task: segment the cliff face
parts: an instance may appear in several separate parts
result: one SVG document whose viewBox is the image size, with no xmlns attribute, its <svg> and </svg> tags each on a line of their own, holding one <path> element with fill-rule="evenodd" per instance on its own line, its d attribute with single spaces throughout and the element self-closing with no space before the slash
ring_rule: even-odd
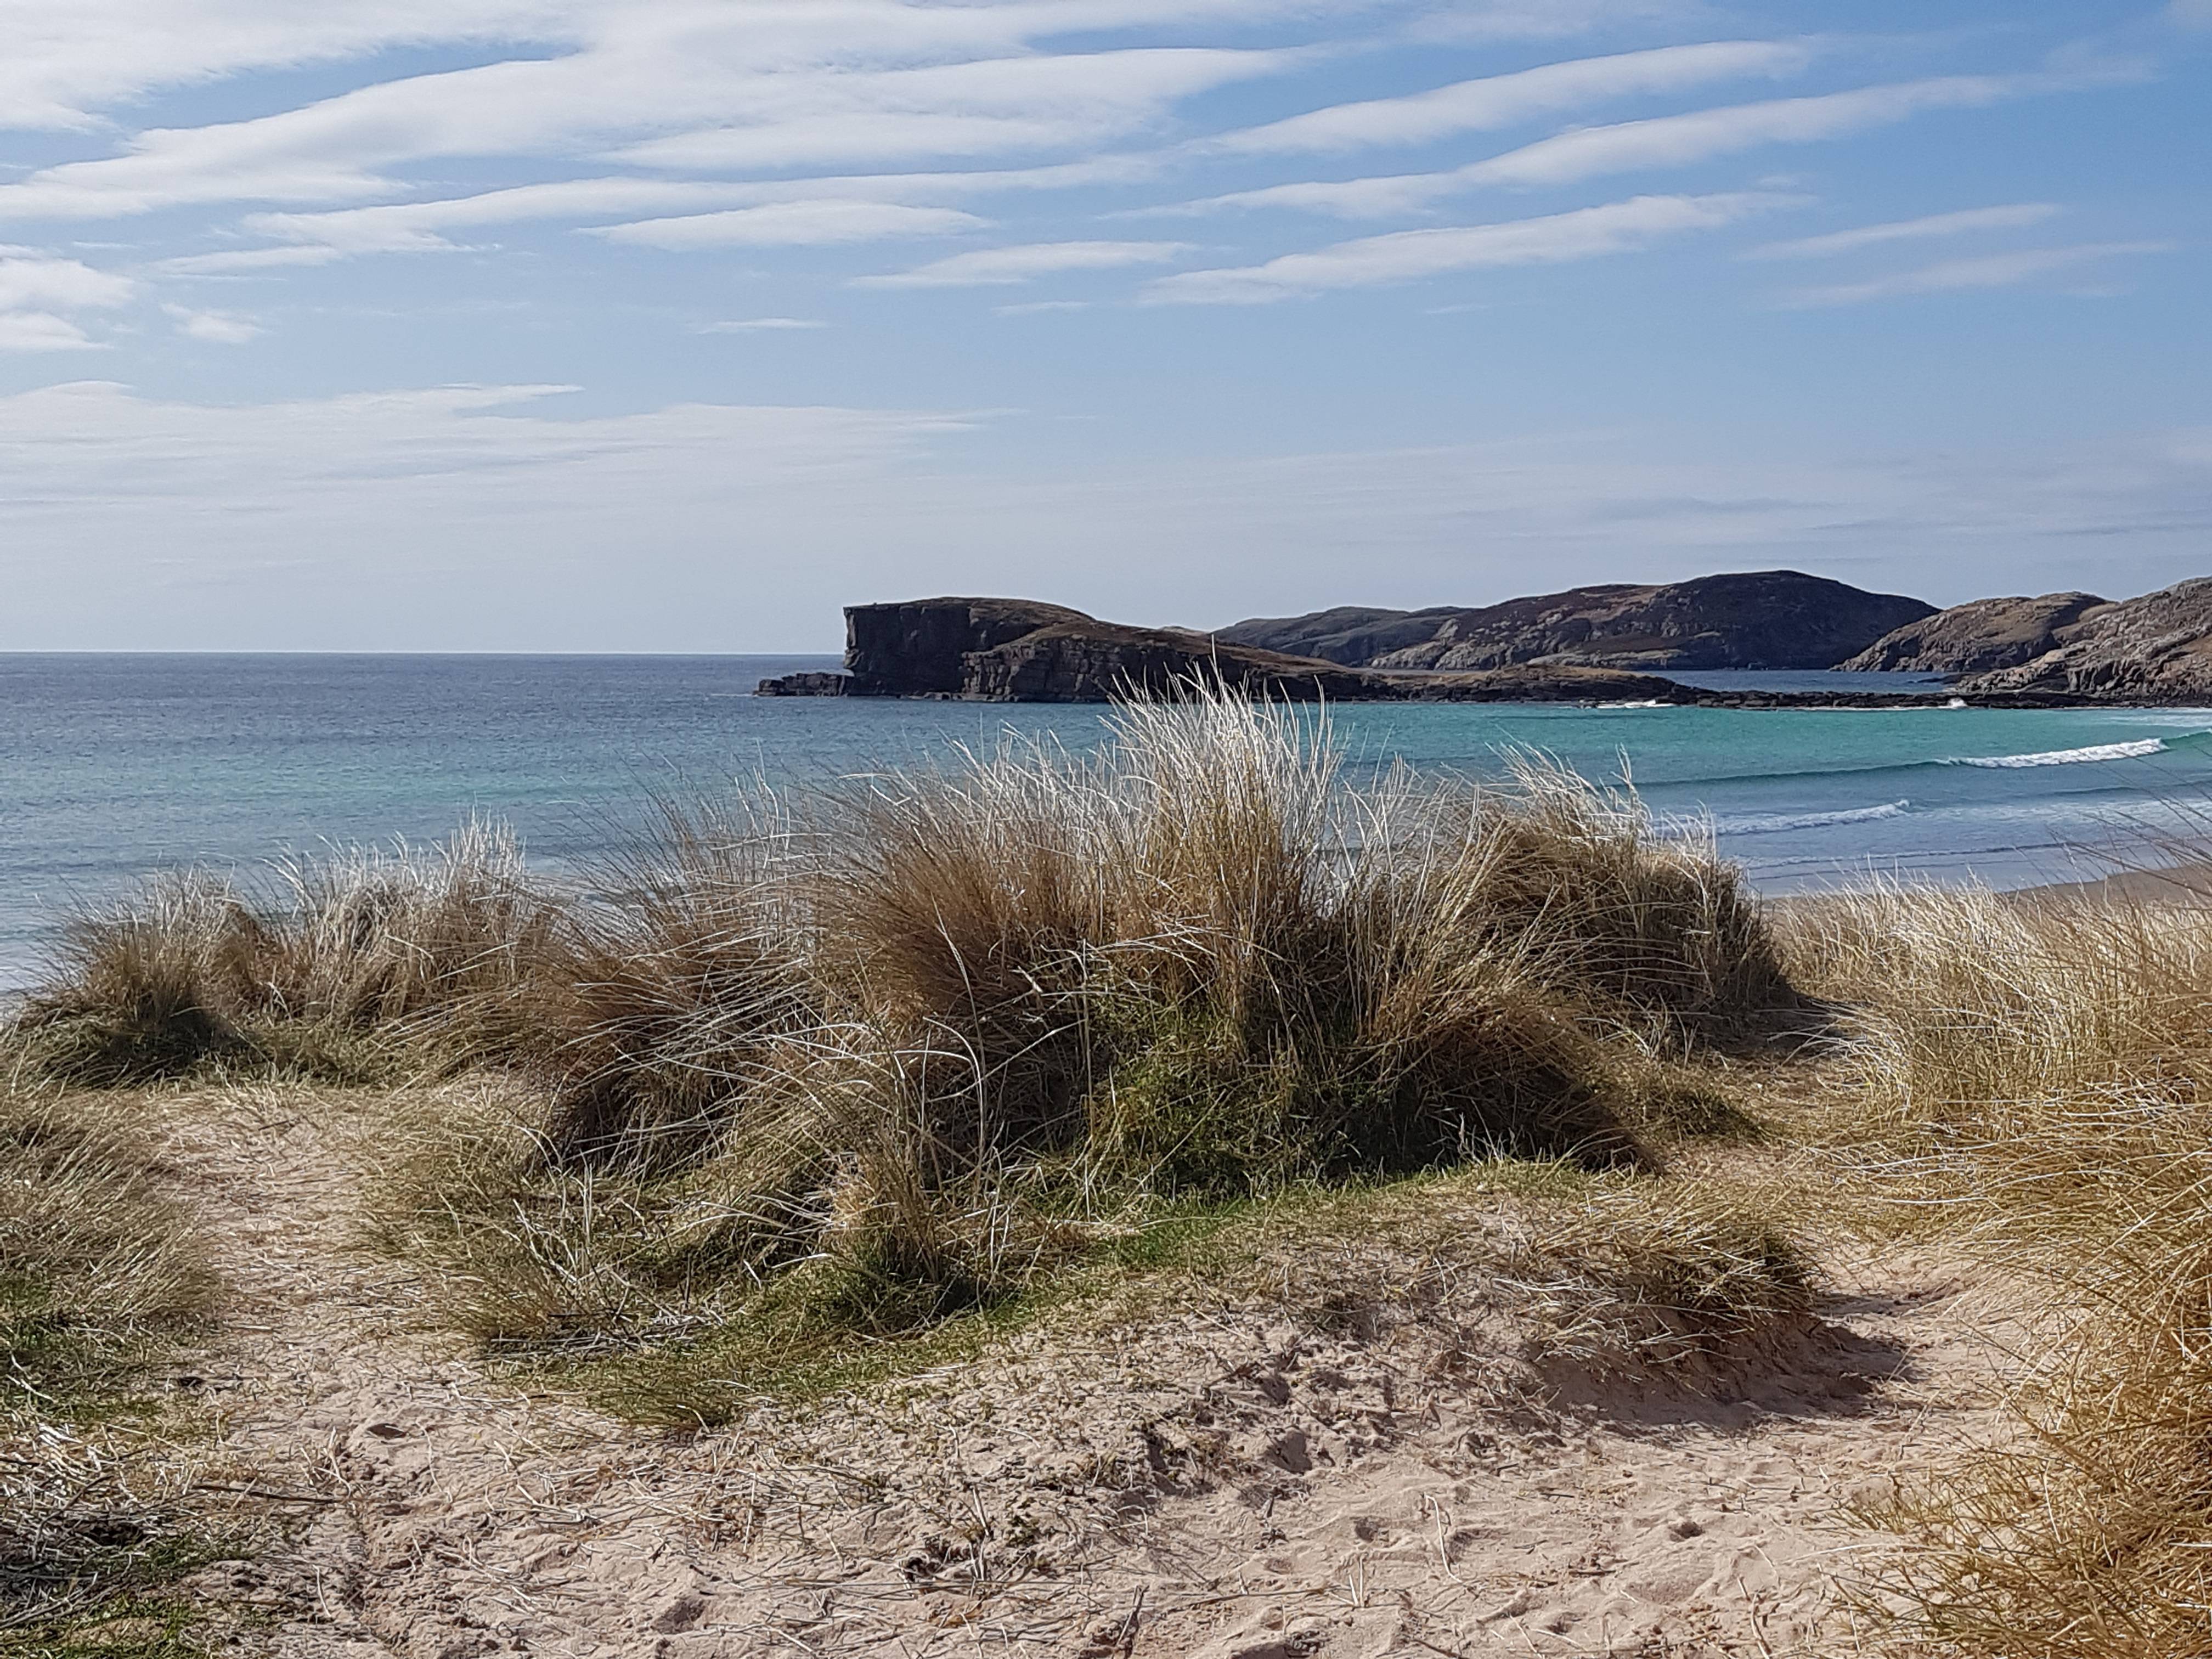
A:
<svg viewBox="0 0 2212 1659">
<path fill-rule="evenodd" d="M 1638 669 L 1827 668 L 1899 627 L 1934 613 L 1934 607 L 1907 597 L 1875 593 L 1793 571 L 1721 574 L 1659 586 L 1603 585 L 1472 609 L 1441 608 L 1410 612 L 1342 609 L 1297 618 L 1254 620 L 1224 629 L 1218 637 L 1380 668 L 1486 669 L 1531 661 Z"/>
<path fill-rule="evenodd" d="M 2075 623 L 2057 630 L 2056 645 L 2026 662 L 1972 676 L 1959 683 L 1960 692 L 2029 692 L 2060 694 L 2118 702 L 2212 706 L 2212 579 L 2199 578 L 2139 598 L 2087 610 Z"/>
<path fill-rule="evenodd" d="M 1088 617 L 1065 606 L 1014 599 L 947 598 L 912 602 L 848 606 L 845 611 L 848 640 L 845 666 L 850 679 L 848 695 L 895 696 L 965 695 L 967 656 L 1053 626 L 1089 623 Z"/>
<path fill-rule="evenodd" d="M 2077 624 L 2111 604 L 2096 595 L 2073 592 L 2036 596 L 1990 599 L 1955 606 L 1897 629 L 1840 665 L 1850 672 L 1912 672 L 1938 673 L 1978 673 L 2021 665 L 2065 642 Z"/>
</svg>

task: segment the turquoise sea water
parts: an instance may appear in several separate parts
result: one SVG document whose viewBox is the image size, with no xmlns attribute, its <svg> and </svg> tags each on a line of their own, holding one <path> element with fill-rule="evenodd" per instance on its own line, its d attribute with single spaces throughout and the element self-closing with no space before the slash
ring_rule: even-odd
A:
<svg viewBox="0 0 2212 1659">
<path fill-rule="evenodd" d="M 1086 744 L 1100 732 L 1100 708 L 754 697 L 761 677 L 836 665 L 827 658 L 0 655 L 0 984 L 21 982 L 59 906 L 112 893 L 152 867 L 192 861 L 248 870 L 270 856 L 323 842 L 434 838 L 474 811 L 509 818 L 537 856 L 556 865 L 590 854 L 648 787 L 711 787 L 738 774 L 796 782 L 917 763 L 955 742 L 988 745 L 1009 727 Z M 1685 708 L 1362 705 L 1334 710 L 1336 731 L 1357 762 L 1495 774 L 1504 749 L 1533 744 L 1600 776 L 1628 766 L 1648 802 L 1662 815 L 1711 815 L 1725 848 L 1769 890 L 1800 890 L 1879 869 L 2010 885 L 2096 872 L 2099 853 L 2212 812 L 2212 711 L 1737 711 Z M 1707 675 L 1704 683 L 1809 687 L 1867 677 Z"/>
</svg>

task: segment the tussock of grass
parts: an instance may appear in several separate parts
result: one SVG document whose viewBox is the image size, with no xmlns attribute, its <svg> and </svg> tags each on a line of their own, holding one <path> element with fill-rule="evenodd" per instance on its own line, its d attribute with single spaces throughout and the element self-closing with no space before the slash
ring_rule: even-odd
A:
<svg viewBox="0 0 2212 1659">
<path fill-rule="evenodd" d="M 2212 1534 L 2212 914 L 2180 907 L 1891 890 L 1825 902 L 1808 917 L 1794 946 L 1826 988 L 1854 1002 L 1845 1062 L 1856 1074 L 1879 1182 L 1912 1206 L 1933 1206 L 1998 1270 L 2033 1280 L 2047 1292 L 2047 1327 L 2033 1375 L 2014 1401 L 2023 1434 L 2015 1444 L 1980 1449 L 1914 1486 L 1879 1518 L 1911 1540 L 1883 1586 L 1916 1610 L 1919 1628 L 1955 1653 L 2094 1659 L 2212 1652 L 2212 1567 L 2202 1546 Z"/>
<path fill-rule="evenodd" d="M 211 1609 L 193 1605 L 173 1588 L 186 1573 L 240 1545 L 208 1533 L 190 1515 L 176 1474 L 151 1447 L 154 1412 L 140 1396 L 144 1370 L 207 1315 L 211 1290 L 185 1218 L 151 1164 L 131 1097 L 10 1089 L 0 1092 L 0 1652 L 182 1654 L 211 1650 Z"/>
<path fill-rule="evenodd" d="M 196 1264 L 187 1223 L 153 1174 L 143 1139 L 121 1104 L 107 1097 L 0 1091 L 0 1363 L 16 1408 L 46 1401 L 85 1406 L 108 1398 L 126 1382 L 141 1359 L 204 1310 L 209 1285 Z"/>
<path fill-rule="evenodd" d="M 1176 1206 L 1235 1204 L 1316 1182 L 1380 1180 L 1505 1152 L 1632 1168 L 1651 1162 L 1638 1124 L 1676 1133 L 1704 1109 L 1678 1057 L 1700 1043 L 1748 1032 L 1795 1002 L 1753 902 L 1708 845 L 1654 839 L 1632 797 L 1597 791 L 1531 759 L 1503 789 L 1434 791 L 1402 773 L 1352 786 L 1322 723 L 1230 696 L 1124 708 L 1095 755 L 1022 742 L 921 775 L 883 777 L 811 799 L 671 805 L 554 929 L 518 1000 L 537 1035 L 522 1063 L 544 1103 L 454 1153 L 451 1134 L 395 1207 L 404 1249 L 444 1261 L 456 1319 L 488 1342 L 584 1348 L 733 1319 L 890 1338 L 1006 1302 Z"/>
<path fill-rule="evenodd" d="M 508 1004 L 546 940 L 554 912 L 524 879 L 520 851 L 503 830 L 477 823 L 427 851 L 400 844 L 389 853 L 356 848 L 275 866 L 267 892 L 252 892 L 204 871 L 155 877 L 139 893 L 109 907 L 86 908 L 66 920 L 48 976 L 16 1016 L 17 1036 L 43 1073 L 66 1081 L 106 1087 L 146 1082 L 205 1067 L 278 1068 L 344 1079 L 370 1073 L 389 1058 L 395 1036 L 434 1040 L 452 1056 L 477 1059 L 513 1044 L 520 1031 Z"/>
</svg>

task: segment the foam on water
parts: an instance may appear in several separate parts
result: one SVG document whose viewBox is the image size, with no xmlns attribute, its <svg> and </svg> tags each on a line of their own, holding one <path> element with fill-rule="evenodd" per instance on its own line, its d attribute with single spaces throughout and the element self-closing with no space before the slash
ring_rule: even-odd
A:
<svg viewBox="0 0 2212 1659">
<path fill-rule="evenodd" d="M 1903 799 L 1870 806 L 1793 814 L 1759 815 L 1717 818 L 1712 823 L 1716 833 L 1725 836 L 1753 836 L 1783 833 L 1881 821 L 1903 817 L 1910 809 L 1910 800 Z"/>
<path fill-rule="evenodd" d="M 2166 738 L 2150 738 L 2069 749 L 2009 756 L 1947 757 L 1942 763 L 1992 769 L 2014 769 L 2090 763 L 2142 757 L 2168 752 L 2170 745 Z M 2212 732 L 2191 732 L 2175 741 L 2212 737 Z"/>
</svg>

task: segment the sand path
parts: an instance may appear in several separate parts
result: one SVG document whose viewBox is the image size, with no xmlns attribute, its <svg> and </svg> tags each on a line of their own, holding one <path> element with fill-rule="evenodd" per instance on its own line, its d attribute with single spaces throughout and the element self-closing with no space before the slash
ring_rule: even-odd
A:
<svg viewBox="0 0 2212 1659">
<path fill-rule="evenodd" d="M 663 1655 L 1000 1654 L 1269 1659 L 1395 1655 L 1764 1655 L 1852 1650 L 1851 1623 L 1832 1593 L 1876 1543 L 1844 1518 L 1845 1504 L 1995 1425 L 1992 1352 L 1968 1334 L 1959 1283 L 1934 1264 L 1895 1257 L 1862 1275 L 1793 1359 L 1727 1405 L 1653 1394 L 1532 1407 L 1519 1363 L 1476 1340 L 1455 1353 L 1207 1310 L 1081 1346 L 1020 1345 L 990 1361 L 803 1414 L 765 1409 L 732 1427 L 685 1434 L 637 1428 L 503 1380 L 430 1328 L 407 1272 L 356 1247 L 359 1190 L 374 1146 L 342 1097 L 268 1087 L 177 1097 L 170 1154 L 196 1193 L 235 1297 L 232 1328 L 200 1364 L 220 1413 L 219 1445 L 244 1484 L 289 1494 L 301 1521 L 287 1559 L 211 1572 L 209 1594 L 281 1594 L 292 1610 L 276 1643 L 284 1656 Z"/>
</svg>

